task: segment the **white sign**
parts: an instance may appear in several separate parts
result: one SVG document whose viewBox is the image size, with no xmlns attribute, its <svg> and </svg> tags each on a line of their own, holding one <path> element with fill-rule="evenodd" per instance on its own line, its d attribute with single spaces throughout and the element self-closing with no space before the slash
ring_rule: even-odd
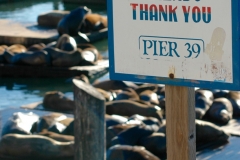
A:
<svg viewBox="0 0 240 160">
<path fill-rule="evenodd" d="M 212 88 L 212 84 L 216 83 L 216 87 L 221 88 L 221 83 L 229 87 L 235 85 L 234 75 L 235 71 L 233 66 L 239 66 L 239 59 L 234 61 L 234 55 L 237 55 L 239 50 L 238 11 L 239 2 L 236 0 L 108 0 L 109 34 L 109 46 L 111 46 L 109 50 L 110 62 L 110 76 L 114 79 L 120 79 L 115 77 L 122 77 L 121 80 L 145 81 L 161 83 L 161 77 L 164 83 L 192 86 L 207 86 Z M 239 70 L 237 68 L 235 76 L 239 77 Z"/>
</svg>

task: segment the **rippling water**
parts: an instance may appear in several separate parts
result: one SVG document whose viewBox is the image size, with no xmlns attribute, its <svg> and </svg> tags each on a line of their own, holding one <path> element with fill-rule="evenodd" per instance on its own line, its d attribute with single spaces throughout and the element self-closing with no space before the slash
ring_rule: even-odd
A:
<svg viewBox="0 0 240 160">
<path fill-rule="evenodd" d="M 57 90 L 63 92 L 67 97 L 73 98 L 73 91 L 72 93 L 73 88 L 72 84 L 65 79 L 64 78 L 60 79 L 44 79 L 22 78 L 0 78 L 0 110 L 9 107 L 14 107 L 18 108 L 22 105 L 28 104 L 34 102 L 42 101 L 44 94 L 48 91 Z M 58 0 L 24 0 L 18 1 L 17 0 L 10 3 L 0 3 L 0 19 L 9 19 L 16 22 L 25 23 L 36 23 L 38 15 L 44 12 L 47 12 L 51 10 L 72 10 L 78 7 L 78 4 L 65 4 Z M 108 53 L 107 40 L 103 40 L 93 44 L 97 47 L 104 57 L 108 57 Z M 93 12 L 98 13 L 102 15 L 106 15 L 106 7 L 97 5 L 97 6 L 92 5 L 87 7 L 91 8 Z M 102 78 L 104 79 L 108 78 L 108 74 Z"/>
</svg>

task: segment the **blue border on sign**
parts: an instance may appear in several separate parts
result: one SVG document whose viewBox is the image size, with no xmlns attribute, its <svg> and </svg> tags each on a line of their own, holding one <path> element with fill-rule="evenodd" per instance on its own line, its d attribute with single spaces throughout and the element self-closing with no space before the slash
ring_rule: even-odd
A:
<svg viewBox="0 0 240 160">
<path fill-rule="evenodd" d="M 115 80 L 133 81 L 136 82 L 150 83 L 163 84 L 180 86 L 195 87 L 205 88 L 212 89 L 219 89 L 236 90 L 240 90 L 240 58 L 239 54 L 240 48 L 240 40 L 239 42 L 240 36 L 240 28 L 239 23 L 240 17 L 240 1 L 238 0 L 231 0 L 232 4 L 232 47 L 233 77 L 233 83 L 212 82 L 208 81 L 203 81 L 183 79 L 172 79 L 164 77 L 149 76 L 141 75 L 128 74 L 116 73 L 115 70 L 114 46 L 114 30 L 113 21 L 114 23 L 113 14 L 113 0 L 107 0 L 107 4 L 108 26 L 108 37 L 109 59 L 109 65 L 110 79 Z"/>
</svg>

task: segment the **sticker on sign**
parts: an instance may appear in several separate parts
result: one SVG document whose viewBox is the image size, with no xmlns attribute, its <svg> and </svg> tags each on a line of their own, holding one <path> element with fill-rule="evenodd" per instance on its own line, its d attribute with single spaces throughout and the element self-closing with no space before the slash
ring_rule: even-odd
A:
<svg viewBox="0 0 240 160">
<path fill-rule="evenodd" d="M 214 88 L 236 90 L 240 90 L 239 57 L 239 1 L 233 0 L 143 0 L 108 0 L 109 42 L 110 78 L 112 79 L 164 84 L 184 86 Z"/>
</svg>

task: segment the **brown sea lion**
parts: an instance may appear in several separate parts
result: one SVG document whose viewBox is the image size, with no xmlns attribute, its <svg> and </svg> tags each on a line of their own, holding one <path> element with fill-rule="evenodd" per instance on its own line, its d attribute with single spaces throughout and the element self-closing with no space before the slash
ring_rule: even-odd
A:
<svg viewBox="0 0 240 160">
<path fill-rule="evenodd" d="M 37 134 L 40 135 L 46 136 L 60 142 L 74 142 L 74 136 L 59 134 L 45 130 L 44 130 L 41 132 Z"/>
<path fill-rule="evenodd" d="M 206 112 L 206 111 L 200 108 L 195 108 L 195 118 L 198 119 L 202 119 Z"/>
<path fill-rule="evenodd" d="M 99 60 L 101 56 L 100 55 L 100 54 L 96 48 L 86 48 L 84 49 L 83 49 L 81 53 L 82 59 L 82 61 L 80 63 L 81 66 L 92 65 L 94 65 L 95 61 L 96 63 L 98 59 Z"/>
<path fill-rule="evenodd" d="M 137 114 L 148 117 L 153 117 L 157 118 L 161 123 L 162 121 L 162 116 L 161 109 L 159 106 L 153 105 L 149 105 L 143 104 L 129 100 L 114 100 L 116 101 L 106 102 L 106 113 L 112 115 L 110 114 L 115 114 L 125 116 L 131 116 L 135 114 Z"/>
<path fill-rule="evenodd" d="M 43 43 L 38 43 L 40 44 L 35 44 L 30 46 L 30 47 L 27 48 L 28 51 L 34 51 L 32 52 L 36 51 L 39 51 L 46 47 L 47 46 Z"/>
<path fill-rule="evenodd" d="M 139 94 L 140 99 L 151 103 L 151 104 L 158 105 L 159 105 L 158 95 L 154 92 L 150 90 L 146 90 L 142 92 Z"/>
<path fill-rule="evenodd" d="M 7 47 L 8 46 L 2 45 L 0 47 L 0 63 L 4 63 L 5 61 L 4 54 L 5 50 Z"/>
<path fill-rule="evenodd" d="M 210 122 L 199 120 L 195 120 L 196 128 L 196 140 L 197 148 L 200 148 L 202 144 L 204 144 L 212 142 L 224 143 L 228 142 L 228 140 L 230 136 L 229 134 L 224 132 L 221 128 Z"/>
<path fill-rule="evenodd" d="M 31 113 L 33 112 L 28 113 L 16 112 L 17 113 L 13 113 L 12 118 L 11 116 L 3 126 L 2 131 L 2 136 L 8 134 L 12 133 L 21 134 L 31 134 L 32 125 L 39 120 L 39 116 L 35 114 Z"/>
<path fill-rule="evenodd" d="M 233 108 L 233 116 L 236 117 L 240 117 L 240 92 L 238 91 L 230 91 L 228 95 L 228 98 L 232 104 Z"/>
<path fill-rule="evenodd" d="M 39 121 L 37 123 L 37 132 L 42 132 L 43 130 L 47 130 L 57 132 L 55 133 L 60 133 L 67 127 L 58 121 L 61 121 L 66 119 L 68 118 L 64 115 L 59 113 L 50 113 L 52 114 L 45 115 L 39 118 Z"/>
<path fill-rule="evenodd" d="M 70 36 L 66 34 L 64 34 L 57 40 L 57 44 L 54 46 L 57 48 L 64 51 L 70 51 L 68 52 L 72 51 L 76 51 L 77 50 L 77 46 L 76 42 L 73 37 Z"/>
<path fill-rule="evenodd" d="M 58 120 L 58 122 L 66 126 L 68 126 L 74 119 L 75 118 L 71 118 L 67 117 L 67 118 L 62 120 Z"/>
<path fill-rule="evenodd" d="M 215 90 L 211 90 L 214 96 L 214 99 L 218 98 L 222 98 L 222 97 L 226 98 L 228 95 L 229 91 L 227 90 L 223 90 L 213 89 Z"/>
<path fill-rule="evenodd" d="M 214 98 L 213 92 L 212 92 L 209 90 L 197 89 L 195 92 L 195 99 L 198 99 L 198 97 L 205 97 L 207 103 L 210 107 L 212 105 Z"/>
<path fill-rule="evenodd" d="M 148 84 L 143 84 L 139 86 L 135 89 L 136 93 L 139 94 L 144 91 L 146 90 L 150 90 L 154 92 L 156 92 L 158 89 L 158 85 L 156 84 L 152 84 L 146 83 Z"/>
<path fill-rule="evenodd" d="M 66 128 L 61 134 L 74 136 L 74 119 Z"/>
<path fill-rule="evenodd" d="M 165 160 L 166 156 L 166 149 L 167 151 L 166 142 L 166 135 L 163 133 L 153 133 L 152 135 L 145 137 L 141 138 L 138 142 L 137 145 L 143 146 L 149 151 L 160 158 L 164 158 Z"/>
<path fill-rule="evenodd" d="M 209 120 L 209 121 L 224 125 L 228 123 L 232 118 L 233 112 L 233 108 L 231 102 L 226 98 L 218 98 L 214 100 L 212 105 L 211 106 L 207 111 L 203 119 Z"/>
<path fill-rule="evenodd" d="M 113 146 L 118 144 L 121 145 L 133 145 L 137 144 L 138 141 L 143 137 L 151 135 L 154 131 L 152 128 L 147 125 L 141 124 L 143 125 L 138 125 L 128 129 L 121 132 L 115 137 L 112 139 L 111 144 Z"/>
<path fill-rule="evenodd" d="M 119 124 L 117 125 L 111 126 L 106 129 L 106 144 L 107 148 L 111 147 L 111 142 L 114 137 L 115 137 L 121 132 L 130 128 L 137 126 L 137 124 Z"/>
<path fill-rule="evenodd" d="M 160 160 L 159 158 L 154 155 L 150 152 L 148 151 L 143 147 L 138 146 L 120 145 L 116 145 L 112 147 L 107 151 L 107 160 Z"/>
<path fill-rule="evenodd" d="M 144 124 L 149 125 L 155 125 L 159 127 L 163 124 L 156 118 L 152 117 L 147 117 L 136 114 L 128 118 L 128 122 L 129 121 L 133 119 L 139 120 L 143 122 Z M 127 121 L 126 123 L 128 123 Z"/>
<path fill-rule="evenodd" d="M 130 82 L 131 83 L 127 83 L 123 81 L 111 80 L 104 80 L 106 81 L 97 82 L 93 83 L 93 86 L 96 88 L 100 88 L 106 91 L 115 90 L 120 90 L 128 88 L 134 88 L 137 86 L 135 85 L 134 84 Z"/>
<path fill-rule="evenodd" d="M 210 106 L 210 104 L 207 99 L 203 96 L 199 96 L 195 98 L 195 106 L 196 108 L 200 108 L 206 112 L 208 110 L 212 104 L 212 102 Z"/>
<path fill-rule="evenodd" d="M 127 123 L 127 118 L 119 115 L 111 115 L 105 114 L 105 120 L 107 129 L 108 127 L 116 125 L 125 123 L 126 121 Z"/>
<path fill-rule="evenodd" d="M 43 49 L 46 51 L 47 51 L 51 58 L 51 62 L 52 66 L 65 67 L 67 67 L 79 65 L 82 60 L 81 51 L 82 53 L 81 49 L 77 49 L 76 51 L 70 51 L 72 52 L 66 51 L 64 51 L 57 48 L 53 48 L 51 47 L 49 48 L 47 47 Z"/>
<path fill-rule="evenodd" d="M 102 90 L 104 89 L 96 88 L 97 91 L 101 93 L 107 102 L 110 101 L 114 100 L 116 98 L 116 94 L 113 94 L 113 92 Z"/>
<path fill-rule="evenodd" d="M 80 29 L 79 31 L 83 33 L 88 33 L 98 31 L 102 29 L 107 28 L 108 24 L 107 26 L 107 18 L 106 16 L 102 16 L 98 14 L 87 14 L 84 19 L 83 23 L 81 24 Z"/>
<path fill-rule="evenodd" d="M 200 148 L 201 146 L 202 145 L 211 142 L 227 142 L 229 138 L 230 135 L 229 134 L 224 132 L 221 128 L 214 124 L 213 123 L 201 120 L 195 120 L 196 130 L 196 138 L 197 148 Z M 164 125 L 159 129 L 158 133 L 163 133 L 167 135 L 166 132 L 166 125 Z"/>
<path fill-rule="evenodd" d="M 2 155 L 21 158 L 25 159 L 29 158 L 42 160 L 45 159 L 49 160 L 61 158 L 66 158 L 73 157 L 74 155 L 74 143 L 72 142 L 60 142 L 52 139 L 45 136 L 37 135 L 26 135 L 12 134 L 8 134 L 4 136 L 3 136 L 0 142 L 0 154 Z"/>
<path fill-rule="evenodd" d="M 56 91 L 49 91 L 51 92 L 46 92 L 43 100 L 43 104 L 44 108 L 53 109 L 53 110 L 66 111 L 73 111 L 75 107 L 75 104 L 73 100 L 68 98 L 68 97 L 65 96 L 62 92 Z"/>
<path fill-rule="evenodd" d="M 130 88 L 125 88 L 127 89 L 124 89 L 117 95 L 116 100 L 130 100 L 139 101 L 140 100 L 139 96 L 134 89 Z"/>
<path fill-rule="evenodd" d="M 51 62 L 50 57 L 46 51 L 40 50 L 42 51 L 33 51 L 35 52 L 30 51 L 22 53 L 17 54 L 15 55 L 11 58 L 11 62 L 12 64 L 25 65 L 31 65 L 35 66 L 46 65 L 51 65 Z"/>
<path fill-rule="evenodd" d="M 26 47 L 20 44 L 16 44 L 9 46 L 7 49 L 8 51 L 15 54 L 18 53 L 22 53 L 27 51 Z"/>
<path fill-rule="evenodd" d="M 81 6 L 81 7 L 75 9 L 70 12 L 71 13 L 67 15 L 59 21 L 57 28 L 58 31 L 60 35 L 65 34 L 67 34 L 71 36 L 78 36 L 78 34 L 79 28 L 84 19 L 87 14 L 91 13 L 91 9 L 90 9 L 85 6 Z"/>
<path fill-rule="evenodd" d="M 5 49 L 4 54 L 3 52 L 4 61 L 5 63 L 9 63 L 9 65 L 12 61 L 12 57 L 17 54 L 26 52 L 27 50 L 25 46 L 19 44 L 16 44 L 12 45 Z"/>
</svg>

